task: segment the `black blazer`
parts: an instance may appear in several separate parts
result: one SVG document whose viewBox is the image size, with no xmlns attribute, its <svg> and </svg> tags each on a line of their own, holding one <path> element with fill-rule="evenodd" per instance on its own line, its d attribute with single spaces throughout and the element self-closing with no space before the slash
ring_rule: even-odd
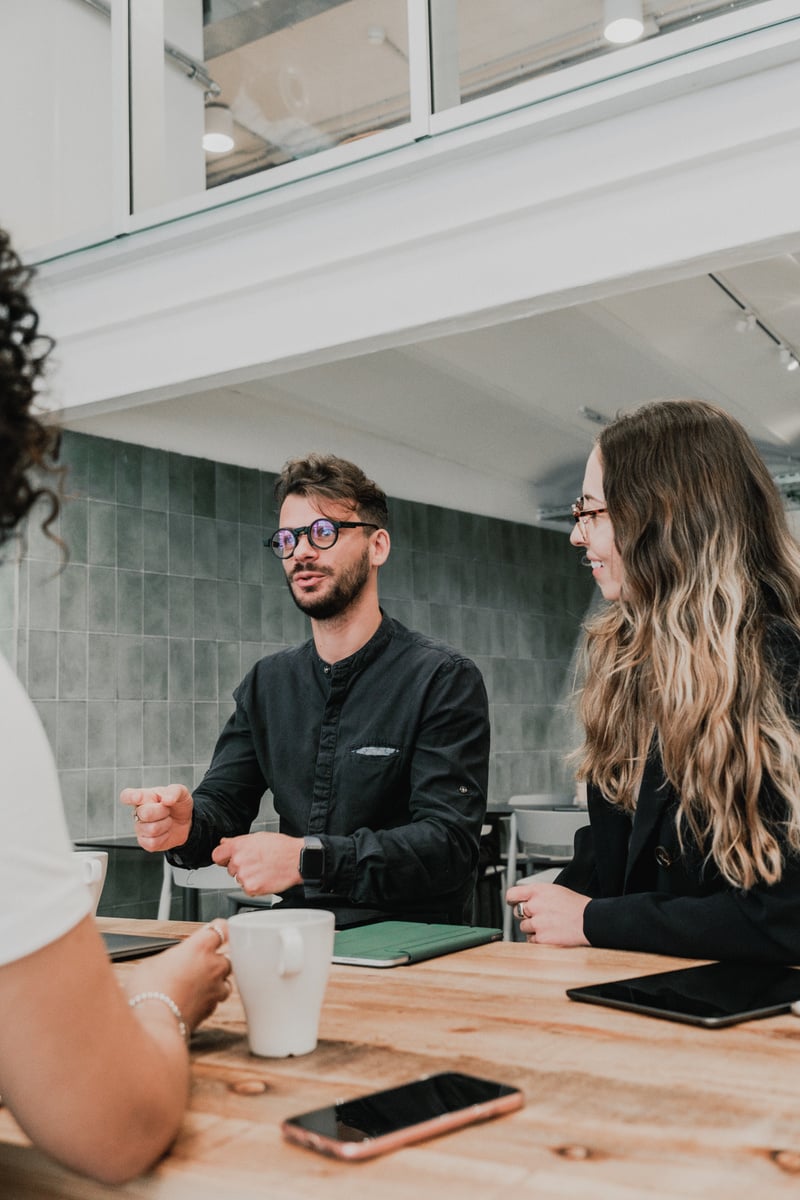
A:
<svg viewBox="0 0 800 1200">
<path fill-rule="evenodd" d="M 590 824 L 576 833 L 574 860 L 559 874 L 557 882 L 592 898 L 584 913 L 584 932 L 591 945 L 688 957 L 800 964 L 800 857 L 784 846 L 784 869 L 781 881 L 774 886 L 758 885 L 747 892 L 735 889 L 720 877 L 713 863 L 703 864 L 703 855 L 695 844 L 680 849 L 675 822 L 678 798 L 673 788 L 665 781 L 661 759 L 655 754 L 647 764 L 633 821 L 590 784 L 588 791 Z M 767 649 L 781 656 L 773 664 L 786 687 L 788 704 L 795 717 L 800 646 L 795 635 L 783 626 Z M 765 784 L 763 800 L 767 812 L 771 807 L 769 782 Z"/>
</svg>

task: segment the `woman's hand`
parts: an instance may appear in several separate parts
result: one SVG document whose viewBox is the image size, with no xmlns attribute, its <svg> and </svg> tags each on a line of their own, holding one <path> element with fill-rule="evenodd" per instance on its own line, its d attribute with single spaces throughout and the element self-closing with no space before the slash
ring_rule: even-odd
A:
<svg viewBox="0 0 800 1200">
<path fill-rule="evenodd" d="M 227 998 L 231 991 L 230 971 L 232 966 L 228 955 L 227 922 L 218 918 L 201 928 L 180 944 L 138 964 L 126 981 L 126 990 L 129 996 L 146 991 L 164 992 L 175 1001 L 188 1028 L 193 1029 L 213 1012 L 218 1003 Z"/>
<path fill-rule="evenodd" d="M 538 884 L 531 879 L 509 888 L 505 901 L 514 908 L 514 914 L 520 921 L 520 930 L 526 937 L 526 941 L 559 946 L 585 946 L 590 944 L 583 933 L 583 915 L 590 898 L 557 884 L 545 883 Z"/>
</svg>

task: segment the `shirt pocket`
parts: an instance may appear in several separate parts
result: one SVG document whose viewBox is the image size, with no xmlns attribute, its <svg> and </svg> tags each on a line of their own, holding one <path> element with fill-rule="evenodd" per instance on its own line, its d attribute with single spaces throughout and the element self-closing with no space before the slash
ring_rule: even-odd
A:
<svg viewBox="0 0 800 1200">
<path fill-rule="evenodd" d="M 351 747 L 350 754 L 353 761 L 364 763 L 372 763 L 376 760 L 387 762 L 401 757 L 402 748 L 390 743 L 378 741 Z"/>
<path fill-rule="evenodd" d="M 405 748 L 393 742 L 379 738 L 356 742 L 350 746 L 347 754 L 348 772 L 363 796 L 374 795 L 376 799 L 397 787 L 407 771 Z"/>
</svg>

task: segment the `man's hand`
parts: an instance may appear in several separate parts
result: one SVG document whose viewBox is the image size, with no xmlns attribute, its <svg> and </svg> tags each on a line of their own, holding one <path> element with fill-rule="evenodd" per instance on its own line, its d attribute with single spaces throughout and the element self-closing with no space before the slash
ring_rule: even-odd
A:
<svg viewBox="0 0 800 1200">
<path fill-rule="evenodd" d="M 266 832 L 258 832 L 231 838 L 222 838 L 212 854 L 213 862 L 226 867 L 229 873 L 246 893 L 253 896 L 282 892 L 303 882 L 299 869 L 299 857 L 304 844 L 304 838 L 293 838 L 282 834 Z"/>
<path fill-rule="evenodd" d="M 527 941 L 560 946 L 585 946 L 590 944 L 583 932 L 583 915 L 590 898 L 557 884 L 537 884 L 533 881 L 526 881 L 508 889 L 505 902 L 514 907 L 515 916 L 520 920 L 520 931 L 525 934 Z"/>
<path fill-rule="evenodd" d="M 134 829 L 140 846 L 149 852 L 163 851 L 182 846 L 188 838 L 192 823 L 193 799 L 189 791 L 182 785 L 169 785 L 163 788 L 143 789 L 128 788 L 121 791 L 120 801 L 134 809 Z"/>
</svg>

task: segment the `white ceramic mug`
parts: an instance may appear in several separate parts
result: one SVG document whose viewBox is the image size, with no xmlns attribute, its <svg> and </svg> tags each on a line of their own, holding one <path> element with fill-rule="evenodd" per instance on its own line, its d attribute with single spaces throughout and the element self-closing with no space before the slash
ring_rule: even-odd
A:
<svg viewBox="0 0 800 1200">
<path fill-rule="evenodd" d="M 108 862 L 108 851 L 92 850 L 90 851 L 74 851 L 73 858 L 78 862 L 83 879 L 89 888 L 92 899 L 92 912 L 96 914 L 106 877 Z"/>
<path fill-rule="evenodd" d="M 230 954 L 238 988 L 246 1014 L 250 1049 L 254 1055 L 273 1057 L 308 1054 L 316 1048 L 320 1015 L 333 952 L 334 916 L 333 912 L 311 909 L 273 909 L 237 914 L 228 921 Z"/>
</svg>

